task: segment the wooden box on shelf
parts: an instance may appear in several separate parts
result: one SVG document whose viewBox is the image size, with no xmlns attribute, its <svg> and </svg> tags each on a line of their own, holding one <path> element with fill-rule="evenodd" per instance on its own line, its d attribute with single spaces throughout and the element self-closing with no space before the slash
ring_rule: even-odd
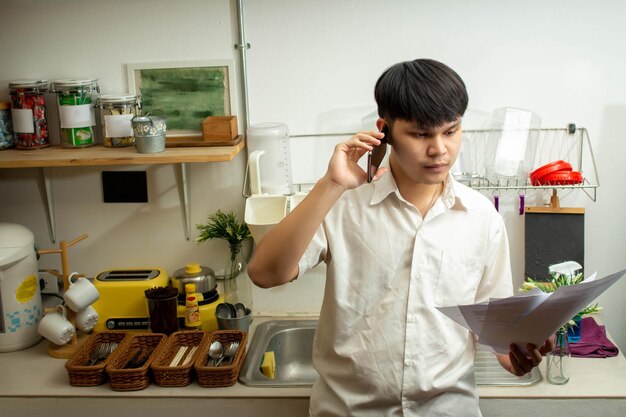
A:
<svg viewBox="0 0 626 417">
<path fill-rule="evenodd" d="M 204 141 L 213 142 L 226 142 L 235 140 L 238 135 L 237 116 L 234 115 L 230 116 L 207 116 L 202 122 L 202 137 Z"/>
</svg>

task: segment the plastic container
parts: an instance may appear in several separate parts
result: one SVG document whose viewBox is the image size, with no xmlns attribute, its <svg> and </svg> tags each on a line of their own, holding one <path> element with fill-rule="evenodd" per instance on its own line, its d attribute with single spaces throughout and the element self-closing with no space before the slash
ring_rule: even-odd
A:
<svg viewBox="0 0 626 417">
<path fill-rule="evenodd" d="M 51 86 L 51 91 L 57 93 L 57 102 L 59 114 L 59 118 L 61 146 L 71 148 L 79 148 L 93 146 L 96 142 L 94 128 L 96 124 L 94 106 L 100 90 L 96 79 L 77 80 L 71 79 L 54 81 Z"/>
<path fill-rule="evenodd" d="M 138 95 L 113 95 L 111 94 L 98 97 L 96 106 L 100 109 L 100 117 L 102 128 L 103 143 L 105 147 L 129 147 L 135 144 L 131 122 L 132 118 L 138 114 L 140 106 Z"/>
<path fill-rule="evenodd" d="M 259 162 L 261 194 L 284 195 L 291 194 L 292 177 L 289 157 L 290 153 L 289 146 L 289 133 L 287 125 L 283 123 L 278 123 L 270 122 L 251 125 L 247 130 L 246 144 L 249 156 L 256 150 L 264 151 L 263 157 Z"/>
<path fill-rule="evenodd" d="M 11 100 L 11 110 L 15 144 L 18 149 L 36 149 L 46 147 L 50 145 L 48 127 L 46 117 L 46 109 L 45 105 L 44 94 L 48 89 L 48 82 L 45 80 L 23 80 L 9 82 L 9 88 Z"/>
<path fill-rule="evenodd" d="M 11 106 L 10 102 L 0 102 L 0 150 L 8 148 L 14 145 L 13 131 L 12 127 L 11 112 Z"/>
</svg>

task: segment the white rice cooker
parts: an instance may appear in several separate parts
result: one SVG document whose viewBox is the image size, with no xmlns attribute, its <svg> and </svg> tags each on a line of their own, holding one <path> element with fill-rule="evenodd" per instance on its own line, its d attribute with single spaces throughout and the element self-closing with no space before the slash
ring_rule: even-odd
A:
<svg viewBox="0 0 626 417">
<path fill-rule="evenodd" d="M 22 225 L 9 223 L 0 223 L 0 352 L 8 352 L 23 349 L 31 346 L 38 342 L 41 338 L 37 331 L 38 324 L 42 316 L 42 303 L 39 285 L 37 261 L 34 246 L 34 236 L 32 232 Z"/>
</svg>

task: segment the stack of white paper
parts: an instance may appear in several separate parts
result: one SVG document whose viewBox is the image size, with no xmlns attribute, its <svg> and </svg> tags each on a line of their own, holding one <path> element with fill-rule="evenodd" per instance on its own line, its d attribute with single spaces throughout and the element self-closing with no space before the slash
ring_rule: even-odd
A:
<svg viewBox="0 0 626 417">
<path fill-rule="evenodd" d="M 471 331 L 478 337 L 478 343 L 492 348 L 499 353 L 508 354 L 510 344 L 515 343 L 523 350 L 528 342 L 539 346 L 568 321 L 626 274 L 626 269 L 600 279 L 595 279 L 595 273 L 588 277 L 581 283 L 569 286 L 562 286 L 552 293 L 544 293 L 539 290 L 501 299 L 493 299 L 488 302 L 469 305 L 442 307 L 437 307 L 442 313 Z"/>
</svg>

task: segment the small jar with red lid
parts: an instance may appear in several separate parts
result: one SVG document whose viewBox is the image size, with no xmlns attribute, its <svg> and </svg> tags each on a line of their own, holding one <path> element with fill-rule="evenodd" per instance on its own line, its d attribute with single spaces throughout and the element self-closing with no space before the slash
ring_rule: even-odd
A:
<svg viewBox="0 0 626 417">
<path fill-rule="evenodd" d="M 9 83 L 9 89 L 11 100 L 11 110 L 15 144 L 18 149 L 36 149 L 46 147 L 50 145 L 48 127 L 46 117 L 46 109 L 44 95 L 48 89 L 48 82 L 45 80 L 25 81 L 14 81 Z"/>
</svg>

